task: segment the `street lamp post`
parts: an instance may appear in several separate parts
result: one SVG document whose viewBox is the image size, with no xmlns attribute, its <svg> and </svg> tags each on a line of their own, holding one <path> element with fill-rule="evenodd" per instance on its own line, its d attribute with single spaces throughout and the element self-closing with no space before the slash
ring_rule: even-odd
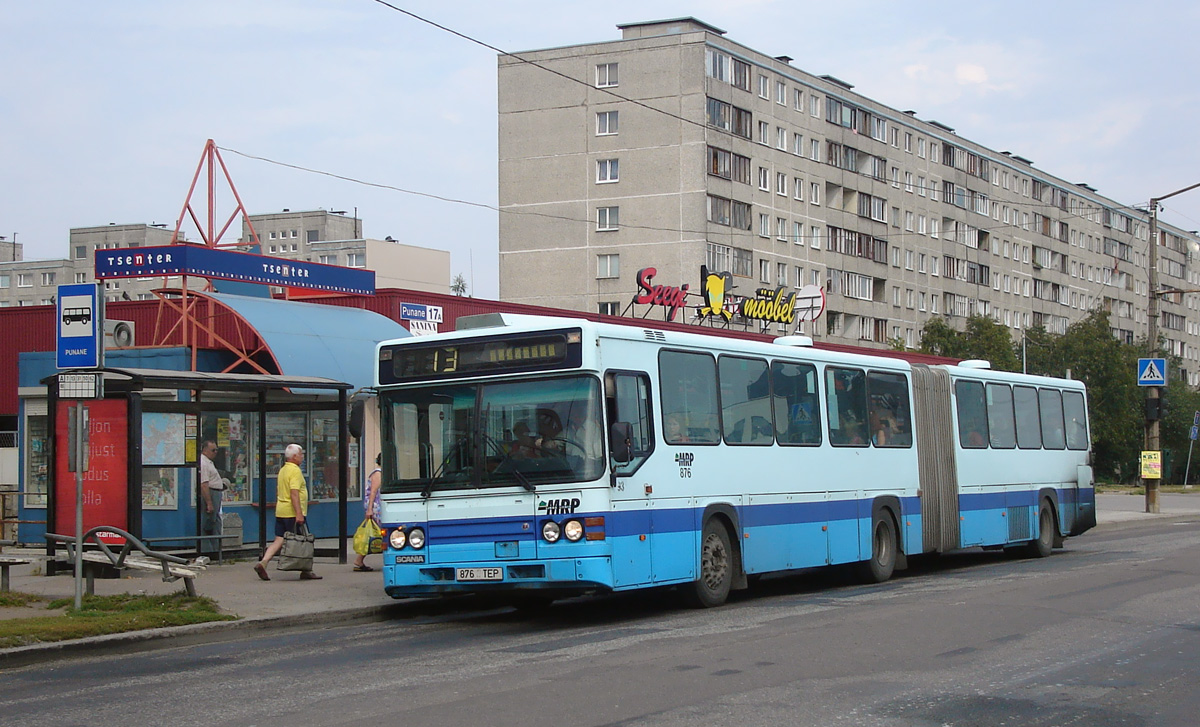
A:
<svg viewBox="0 0 1200 727">
<path fill-rule="evenodd" d="M 1158 267 L 1158 226 L 1157 215 L 1160 202 L 1166 199 L 1199 187 L 1200 182 L 1162 196 L 1151 198 L 1149 203 L 1150 223 L 1150 231 L 1148 283 L 1149 290 L 1148 313 L 1148 343 L 1150 347 L 1150 355 L 1154 355 L 1158 349 L 1159 300 L 1162 293 L 1159 288 Z M 1154 412 L 1154 417 L 1147 416 L 1145 423 L 1144 446 L 1147 451 L 1156 452 L 1160 450 L 1160 413 L 1159 400 L 1161 396 L 1160 387 L 1149 387 L 1148 398 L 1147 413 Z M 1160 513 L 1159 496 L 1159 480 L 1154 478 L 1143 478 L 1145 497 L 1145 513 Z"/>
</svg>

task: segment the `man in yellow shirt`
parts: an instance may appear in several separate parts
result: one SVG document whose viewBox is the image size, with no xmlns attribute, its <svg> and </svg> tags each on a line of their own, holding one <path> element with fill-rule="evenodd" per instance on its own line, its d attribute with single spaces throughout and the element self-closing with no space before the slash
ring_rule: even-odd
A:
<svg viewBox="0 0 1200 727">
<path fill-rule="evenodd" d="M 270 580 L 265 567 L 283 546 L 285 532 L 292 532 L 305 523 L 307 513 L 308 493 L 304 476 L 299 466 L 304 457 L 304 450 L 299 444 L 291 443 L 285 448 L 284 455 L 285 462 L 278 474 L 275 516 L 275 539 L 267 548 L 261 561 L 254 566 L 254 570 L 262 580 Z M 300 571 L 300 580 L 316 580 L 322 578 L 311 571 Z"/>
</svg>

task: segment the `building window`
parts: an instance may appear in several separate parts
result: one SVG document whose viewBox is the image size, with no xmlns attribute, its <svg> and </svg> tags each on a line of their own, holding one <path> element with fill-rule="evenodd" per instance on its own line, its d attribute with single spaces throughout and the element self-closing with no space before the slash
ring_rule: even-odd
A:
<svg viewBox="0 0 1200 727">
<path fill-rule="evenodd" d="M 780 171 L 777 175 L 776 193 L 782 196 L 787 196 L 787 191 L 788 177 L 786 173 Z"/>
<path fill-rule="evenodd" d="M 600 88 L 609 87 L 614 87 L 618 85 L 618 63 L 606 63 L 596 65 L 596 86 Z"/>
<path fill-rule="evenodd" d="M 597 127 L 596 135 L 614 135 L 618 133 L 618 111 L 607 111 L 596 113 Z"/>
<path fill-rule="evenodd" d="M 760 260 L 760 271 L 759 276 L 760 282 L 768 284 L 770 283 L 770 261 L 763 259 L 765 260 Z"/>
<path fill-rule="evenodd" d="M 776 81 L 776 102 L 781 105 L 786 105 L 786 84 L 781 81 Z"/>
<path fill-rule="evenodd" d="M 776 145 L 778 149 L 785 151 L 787 150 L 787 131 L 781 127 L 776 127 L 777 135 Z"/>
<path fill-rule="evenodd" d="M 770 99 L 769 86 L 769 79 L 763 75 L 758 75 L 758 95 L 765 99 Z"/>
<path fill-rule="evenodd" d="M 814 205 L 820 205 L 820 183 L 816 182 L 812 182 L 810 190 L 810 203 Z"/>
<path fill-rule="evenodd" d="M 809 112 L 811 117 L 820 118 L 820 110 L 821 104 L 820 97 L 810 93 L 809 100 Z"/>
<path fill-rule="evenodd" d="M 365 253 L 347 253 L 347 266 L 361 268 L 366 266 Z"/>
<path fill-rule="evenodd" d="M 758 123 L 758 142 L 765 145 L 769 145 L 769 124 L 763 120 Z"/>
<path fill-rule="evenodd" d="M 17 278 L 17 287 L 32 287 L 32 275 L 27 273 L 18 273 Z"/>
<path fill-rule="evenodd" d="M 780 286 L 785 286 L 788 284 L 787 277 L 787 269 L 788 267 L 786 263 L 777 263 L 777 284 Z"/>
<path fill-rule="evenodd" d="M 795 110 L 799 112 L 803 112 L 803 92 L 800 88 L 793 89 L 793 105 Z"/>
<path fill-rule="evenodd" d="M 731 84 L 735 87 L 739 88 L 745 91 L 750 91 L 751 68 L 749 63 L 734 58 L 732 61 L 732 77 Z"/>
<path fill-rule="evenodd" d="M 620 315 L 620 302 L 600 302 L 598 305 L 598 314 L 616 316 Z"/>
<path fill-rule="evenodd" d="M 298 237 L 297 230 L 289 230 L 289 234 L 290 238 L 295 239 Z"/>
<path fill-rule="evenodd" d="M 597 231 L 609 231 L 618 229 L 619 219 L 619 207 L 603 207 L 597 208 Z"/>
<path fill-rule="evenodd" d="M 759 235 L 763 237 L 770 237 L 770 219 L 769 215 L 759 213 Z"/>
<path fill-rule="evenodd" d="M 86 282 L 86 278 L 87 274 L 83 272 L 76 272 L 74 278 L 74 282 L 77 284 L 81 284 Z M 0 287 L 7 287 L 7 279 L 4 280 L 5 285 L 1 286 Z"/>
<path fill-rule="evenodd" d="M 318 262 L 322 264 L 333 265 L 338 265 L 338 255 L 336 254 L 318 255 Z"/>
<path fill-rule="evenodd" d="M 269 239 L 273 240 L 276 239 L 276 232 L 272 231 L 270 232 L 269 233 Z"/>
<path fill-rule="evenodd" d="M 758 186 L 760 190 L 769 191 L 769 172 L 767 168 L 759 166 L 758 171 Z"/>
<path fill-rule="evenodd" d="M 796 177 L 793 180 L 793 186 L 794 198 L 799 201 L 803 201 L 803 182 L 802 178 Z"/>
<path fill-rule="evenodd" d="M 9 274 L 5 273 L 6 274 L 0 274 L 0 289 L 7 289 L 10 287 L 10 283 L 11 279 Z"/>
<path fill-rule="evenodd" d="M 619 254 L 602 254 L 597 256 L 597 278 L 619 278 Z"/>
<path fill-rule="evenodd" d="M 745 277 L 750 277 L 752 273 L 752 266 L 753 254 L 751 251 L 737 248 L 733 248 L 733 267 L 732 274 Z"/>
<path fill-rule="evenodd" d="M 776 235 L 779 240 L 786 241 L 787 239 L 787 220 L 781 217 L 777 218 Z"/>
<path fill-rule="evenodd" d="M 597 161 L 597 183 L 610 183 L 619 181 L 619 159 L 607 159 Z"/>
<path fill-rule="evenodd" d="M 75 247 L 75 259 L 82 259 L 86 257 L 86 246 L 81 245 Z"/>
<path fill-rule="evenodd" d="M 55 284 L 56 277 L 56 273 L 52 272 L 43 272 L 41 275 L 41 285 L 46 286 Z"/>
<path fill-rule="evenodd" d="M 320 241 L 320 237 L 319 230 L 311 229 L 306 231 L 306 240 L 308 243 L 312 243 Z"/>
</svg>

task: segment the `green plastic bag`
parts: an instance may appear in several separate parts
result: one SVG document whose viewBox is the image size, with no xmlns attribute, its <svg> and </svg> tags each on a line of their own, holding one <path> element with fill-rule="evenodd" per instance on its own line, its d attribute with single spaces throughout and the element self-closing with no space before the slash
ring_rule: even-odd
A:
<svg viewBox="0 0 1200 727">
<path fill-rule="evenodd" d="M 356 554 L 363 555 L 378 554 L 383 552 L 383 543 L 382 530 L 373 518 L 367 518 L 358 526 L 353 539 L 353 549 Z"/>
</svg>

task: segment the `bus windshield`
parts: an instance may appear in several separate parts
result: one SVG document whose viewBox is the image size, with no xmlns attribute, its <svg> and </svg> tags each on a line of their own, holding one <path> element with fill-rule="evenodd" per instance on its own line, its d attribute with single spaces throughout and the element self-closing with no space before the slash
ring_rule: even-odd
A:
<svg viewBox="0 0 1200 727">
<path fill-rule="evenodd" d="M 438 490 L 519 486 L 533 491 L 538 484 L 592 481 L 603 475 L 605 468 L 602 415 L 599 381 L 590 375 L 487 383 L 467 383 L 392 390 L 381 395 L 384 448 L 391 448 L 393 466 L 385 473 L 382 492 L 420 492 L 426 495 Z"/>
</svg>

